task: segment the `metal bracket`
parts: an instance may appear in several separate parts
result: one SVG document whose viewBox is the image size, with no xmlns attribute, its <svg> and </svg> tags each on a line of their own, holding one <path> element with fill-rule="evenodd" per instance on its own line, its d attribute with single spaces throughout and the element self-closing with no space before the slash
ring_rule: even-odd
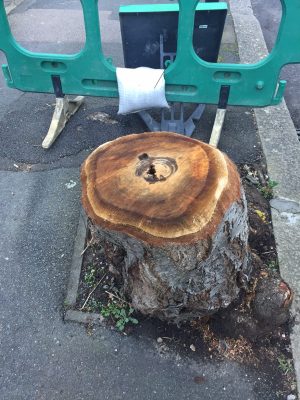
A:
<svg viewBox="0 0 300 400">
<path fill-rule="evenodd" d="M 163 69 L 166 67 L 165 64 L 166 61 L 173 63 L 174 61 L 176 57 L 176 52 L 165 52 L 164 49 L 164 35 L 162 34 L 160 34 L 160 68 Z"/>
<path fill-rule="evenodd" d="M 66 97 L 63 92 L 60 77 L 58 76 L 51 76 L 54 90 L 56 97 L 56 103 L 54 112 L 48 133 L 47 134 L 43 141 L 42 146 L 45 149 L 49 149 L 56 139 L 60 134 L 64 128 L 71 116 L 75 114 L 82 104 L 84 100 L 84 96 L 78 96 L 71 100 Z"/>
<path fill-rule="evenodd" d="M 224 123 L 228 102 L 230 91 L 230 86 L 228 85 L 222 85 L 220 91 L 219 101 L 213 128 L 212 131 L 210 139 L 209 144 L 215 147 L 217 147 L 219 142 L 220 137 Z"/>
<path fill-rule="evenodd" d="M 205 109 L 205 104 L 199 104 L 194 111 L 185 122 L 184 117 L 184 104 L 179 102 L 179 118 L 175 119 L 175 104 L 171 103 L 170 111 L 171 117 L 170 119 L 166 119 L 166 111 L 164 108 L 161 112 L 161 123 L 157 122 L 147 111 L 141 111 L 138 113 L 141 118 L 144 122 L 150 131 L 156 132 L 157 131 L 166 131 L 179 133 L 183 134 L 187 136 L 192 136 L 195 128 L 194 120 L 199 120 L 201 117 Z"/>
<path fill-rule="evenodd" d="M 144 122 L 150 131 L 156 132 L 157 131 L 163 131 L 174 132 L 183 134 L 187 136 L 192 136 L 195 128 L 194 120 L 199 120 L 201 117 L 205 109 L 205 104 L 198 104 L 193 112 L 185 122 L 184 117 L 184 103 L 179 103 L 179 118 L 175 118 L 176 107 L 176 103 L 170 103 L 170 117 L 168 120 L 166 117 L 166 110 L 164 109 L 161 110 L 161 119 L 160 123 L 155 120 L 148 111 L 141 111 L 138 113 L 141 118 Z M 166 63 L 170 63 L 174 62 L 177 53 L 164 52 L 164 38 L 163 34 L 160 34 L 160 69 L 166 69 Z"/>
</svg>

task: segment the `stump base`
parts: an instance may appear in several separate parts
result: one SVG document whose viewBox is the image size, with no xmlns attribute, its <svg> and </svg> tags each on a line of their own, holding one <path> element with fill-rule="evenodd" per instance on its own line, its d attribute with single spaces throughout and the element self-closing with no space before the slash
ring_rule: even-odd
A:
<svg viewBox="0 0 300 400">
<path fill-rule="evenodd" d="M 83 202 L 85 209 L 95 225 L 95 235 L 107 250 L 107 257 L 124 280 L 124 291 L 131 301 L 134 308 L 142 313 L 171 321 L 178 322 L 211 314 L 228 305 L 237 297 L 240 289 L 249 278 L 247 205 L 237 169 L 227 156 L 215 148 L 199 141 L 167 132 L 126 136 L 101 146 L 88 157 L 82 168 Z"/>
</svg>

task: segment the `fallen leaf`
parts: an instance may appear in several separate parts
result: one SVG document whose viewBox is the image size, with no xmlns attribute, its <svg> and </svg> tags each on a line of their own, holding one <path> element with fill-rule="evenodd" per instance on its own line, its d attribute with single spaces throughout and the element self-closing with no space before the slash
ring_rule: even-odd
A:
<svg viewBox="0 0 300 400">
<path fill-rule="evenodd" d="M 265 213 L 262 211 L 257 209 L 253 211 L 255 211 L 255 212 L 264 223 L 268 222 L 267 221 L 267 218 Z"/>
</svg>

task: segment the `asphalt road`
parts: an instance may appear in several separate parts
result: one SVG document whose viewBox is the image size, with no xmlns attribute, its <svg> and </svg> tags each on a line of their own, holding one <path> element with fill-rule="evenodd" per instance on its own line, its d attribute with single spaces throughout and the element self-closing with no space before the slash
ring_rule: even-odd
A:
<svg viewBox="0 0 300 400">
<path fill-rule="evenodd" d="M 251 0 L 255 16 L 256 16 L 259 21 L 262 28 L 265 39 L 269 52 L 271 51 L 276 40 L 279 26 L 281 20 L 282 12 L 280 0 L 270 0 L 266 1 L 262 0 Z M 282 79 L 288 80 L 285 94 L 285 99 L 296 129 L 300 131 L 300 65 L 288 65 L 283 68 L 281 75 Z"/>
</svg>

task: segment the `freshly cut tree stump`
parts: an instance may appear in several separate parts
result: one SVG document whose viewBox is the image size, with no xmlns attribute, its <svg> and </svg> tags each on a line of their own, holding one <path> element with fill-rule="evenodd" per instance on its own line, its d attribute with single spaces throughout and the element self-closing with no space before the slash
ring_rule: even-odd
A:
<svg viewBox="0 0 300 400">
<path fill-rule="evenodd" d="M 106 255 L 123 279 L 124 291 L 131 301 L 134 308 L 145 314 L 176 322 L 211 314 L 228 305 L 236 298 L 243 283 L 247 282 L 250 271 L 247 246 L 248 234 L 247 208 L 244 194 L 236 167 L 227 156 L 214 147 L 193 139 L 167 132 L 160 132 L 126 136 L 100 146 L 87 159 L 82 167 L 81 175 L 83 191 L 82 199 L 85 210 L 94 223 L 94 233 L 106 250 Z"/>
</svg>

